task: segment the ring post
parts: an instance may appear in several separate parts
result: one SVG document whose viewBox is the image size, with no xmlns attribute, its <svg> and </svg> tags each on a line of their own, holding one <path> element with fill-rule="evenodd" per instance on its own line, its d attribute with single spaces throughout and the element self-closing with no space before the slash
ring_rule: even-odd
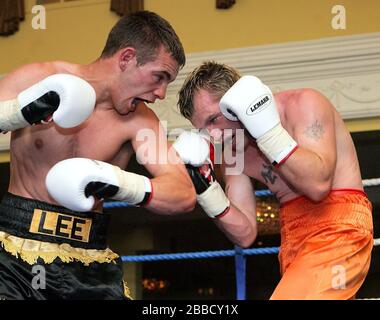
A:
<svg viewBox="0 0 380 320">
<path fill-rule="evenodd" d="M 246 298 L 246 258 L 244 254 L 243 249 L 239 246 L 235 245 L 235 265 L 236 287 L 236 299 L 239 300 L 245 300 Z"/>
</svg>

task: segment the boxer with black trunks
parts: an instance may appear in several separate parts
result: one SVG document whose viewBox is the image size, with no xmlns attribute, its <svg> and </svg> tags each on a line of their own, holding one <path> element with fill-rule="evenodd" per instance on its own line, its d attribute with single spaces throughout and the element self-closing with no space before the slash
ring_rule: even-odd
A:
<svg viewBox="0 0 380 320">
<path fill-rule="evenodd" d="M 107 198 L 120 199 L 160 214 L 172 214 L 191 211 L 195 204 L 195 190 L 180 159 L 168 163 L 148 162 L 143 164 L 152 176 L 148 177 L 124 171 L 130 158 L 146 141 L 137 138 L 140 129 L 147 129 L 154 133 L 152 147 L 157 154 L 168 154 L 167 138 L 156 116 L 146 103 L 153 103 L 157 99 L 164 99 L 168 84 L 175 79 L 179 70 L 185 64 L 185 55 L 180 40 L 168 22 L 156 14 L 144 10 L 121 18 L 111 31 L 101 57 L 86 66 L 59 61 L 25 65 L 10 73 L 0 81 L 0 131 L 11 131 L 10 155 L 11 155 L 9 188 L 0 205 L 0 299 L 124 299 L 129 297 L 127 288 L 123 282 L 121 260 L 107 245 L 106 236 L 109 215 L 102 212 L 102 199 Z M 50 169 L 61 162 L 71 164 L 70 171 L 82 173 L 87 182 L 81 191 L 62 196 L 69 202 L 60 203 L 55 199 L 66 191 L 62 186 L 79 183 L 77 179 L 70 179 L 70 172 L 47 175 Z M 41 267 L 44 272 L 42 282 L 36 285 L 36 270 Z M 85 170 L 92 166 L 98 172 L 94 175 Z M 173 151 L 171 157 L 178 157 Z"/>
</svg>

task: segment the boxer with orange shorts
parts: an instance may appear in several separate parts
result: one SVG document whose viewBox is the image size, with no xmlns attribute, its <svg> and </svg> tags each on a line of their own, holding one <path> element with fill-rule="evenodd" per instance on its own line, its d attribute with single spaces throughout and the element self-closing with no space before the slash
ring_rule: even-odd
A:
<svg viewBox="0 0 380 320">
<path fill-rule="evenodd" d="M 352 299 L 364 281 L 370 265 L 371 252 L 373 245 L 371 204 L 363 192 L 356 190 L 341 190 L 332 190 L 324 200 L 318 203 L 314 203 L 304 197 L 300 197 L 283 204 L 281 208 L 281 248 L 279 256 L 282 278 L 270 299 Z M 308 281 L 304 282 L 306 276 Z"/>
<path fill-rule="evenodd" d="M 259 78 L 250 75 L 242 76 L 234 69 L 226 65 L 210 61 L 196 68 L 186 79 L 180 91 L 178 104 L 181 114 L 192 122 L 197 129 L 207 129 L 211 137 L 223 141 L 223 154 L 222 171 L 225 182 L 225 190 L 215 187 L 215 181 L 209 184 L 207 190 L 197 188 L 199 204 L 231 241 L 243 247 L 249 247 L 257 236 L 256 207 L 252 178 L 266 185 L 280 202 L 281 238 L 280 261 L 282 278 L 270 299 L 352 299 L 368 274 L 373 243 L 372 206 L 363 190 L 361 174 L 356 152 L 352 139 L 341 117 L 327 98 L 314 89 L 299 89 L 273 93 Z M 198 181 L 192 176 L 195 186 Z"/>
</svg>

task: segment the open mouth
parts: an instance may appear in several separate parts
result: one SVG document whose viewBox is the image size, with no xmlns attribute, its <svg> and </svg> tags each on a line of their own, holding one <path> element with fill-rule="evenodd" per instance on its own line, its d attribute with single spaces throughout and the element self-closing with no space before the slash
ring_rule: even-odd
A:
<svg viewBox="0 0 380 320">
<path fill-rule="evenodd" d="M 138 97 L 133 99 L 131 104 L 133 105 L 131 106 L 137 107 L 139 103 L 140 104 L 142 102 L 146 103 L 148 104 L 153 102 L 150 101 L 145 99 L 139 98 Z"/>
</svg>

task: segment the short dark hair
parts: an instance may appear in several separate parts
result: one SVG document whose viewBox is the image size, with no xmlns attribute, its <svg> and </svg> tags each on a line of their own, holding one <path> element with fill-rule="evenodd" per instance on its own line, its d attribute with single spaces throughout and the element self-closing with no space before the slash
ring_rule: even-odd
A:
<svg viewBox="0 0 380 320">
<path fill-rule="evenodd" d="M 206 90 L 216 98 L 220 99 L 235 82 L 238 81 L 241 76 L 237 70 L 227 65 L 211 61 L 206 61 L 194 69 L 186 78 L 178 94 L 179 98 L 177 104 L 181 115 L 190 120 L 194 112 L 194 94 L 198 91 L 202 89 Z"/>
<path fill-rule="evenodd" d="M 100 58 L 107 58 L 111 56 L 121 49 L 130 46 L 136 49 L 137 64 L 142 65 L 150 61 L 154 60 L 161 45 L 167 50 L 178 63 L 180 67 L 184 66 L 186 60 L 184 50 L 179 38 L 170 24 L 164 19 L 157 14 L 149 11 L 139 11 L 123 17 L 116 23 L 110 32 L 106 43 Z"/>
</svg>

